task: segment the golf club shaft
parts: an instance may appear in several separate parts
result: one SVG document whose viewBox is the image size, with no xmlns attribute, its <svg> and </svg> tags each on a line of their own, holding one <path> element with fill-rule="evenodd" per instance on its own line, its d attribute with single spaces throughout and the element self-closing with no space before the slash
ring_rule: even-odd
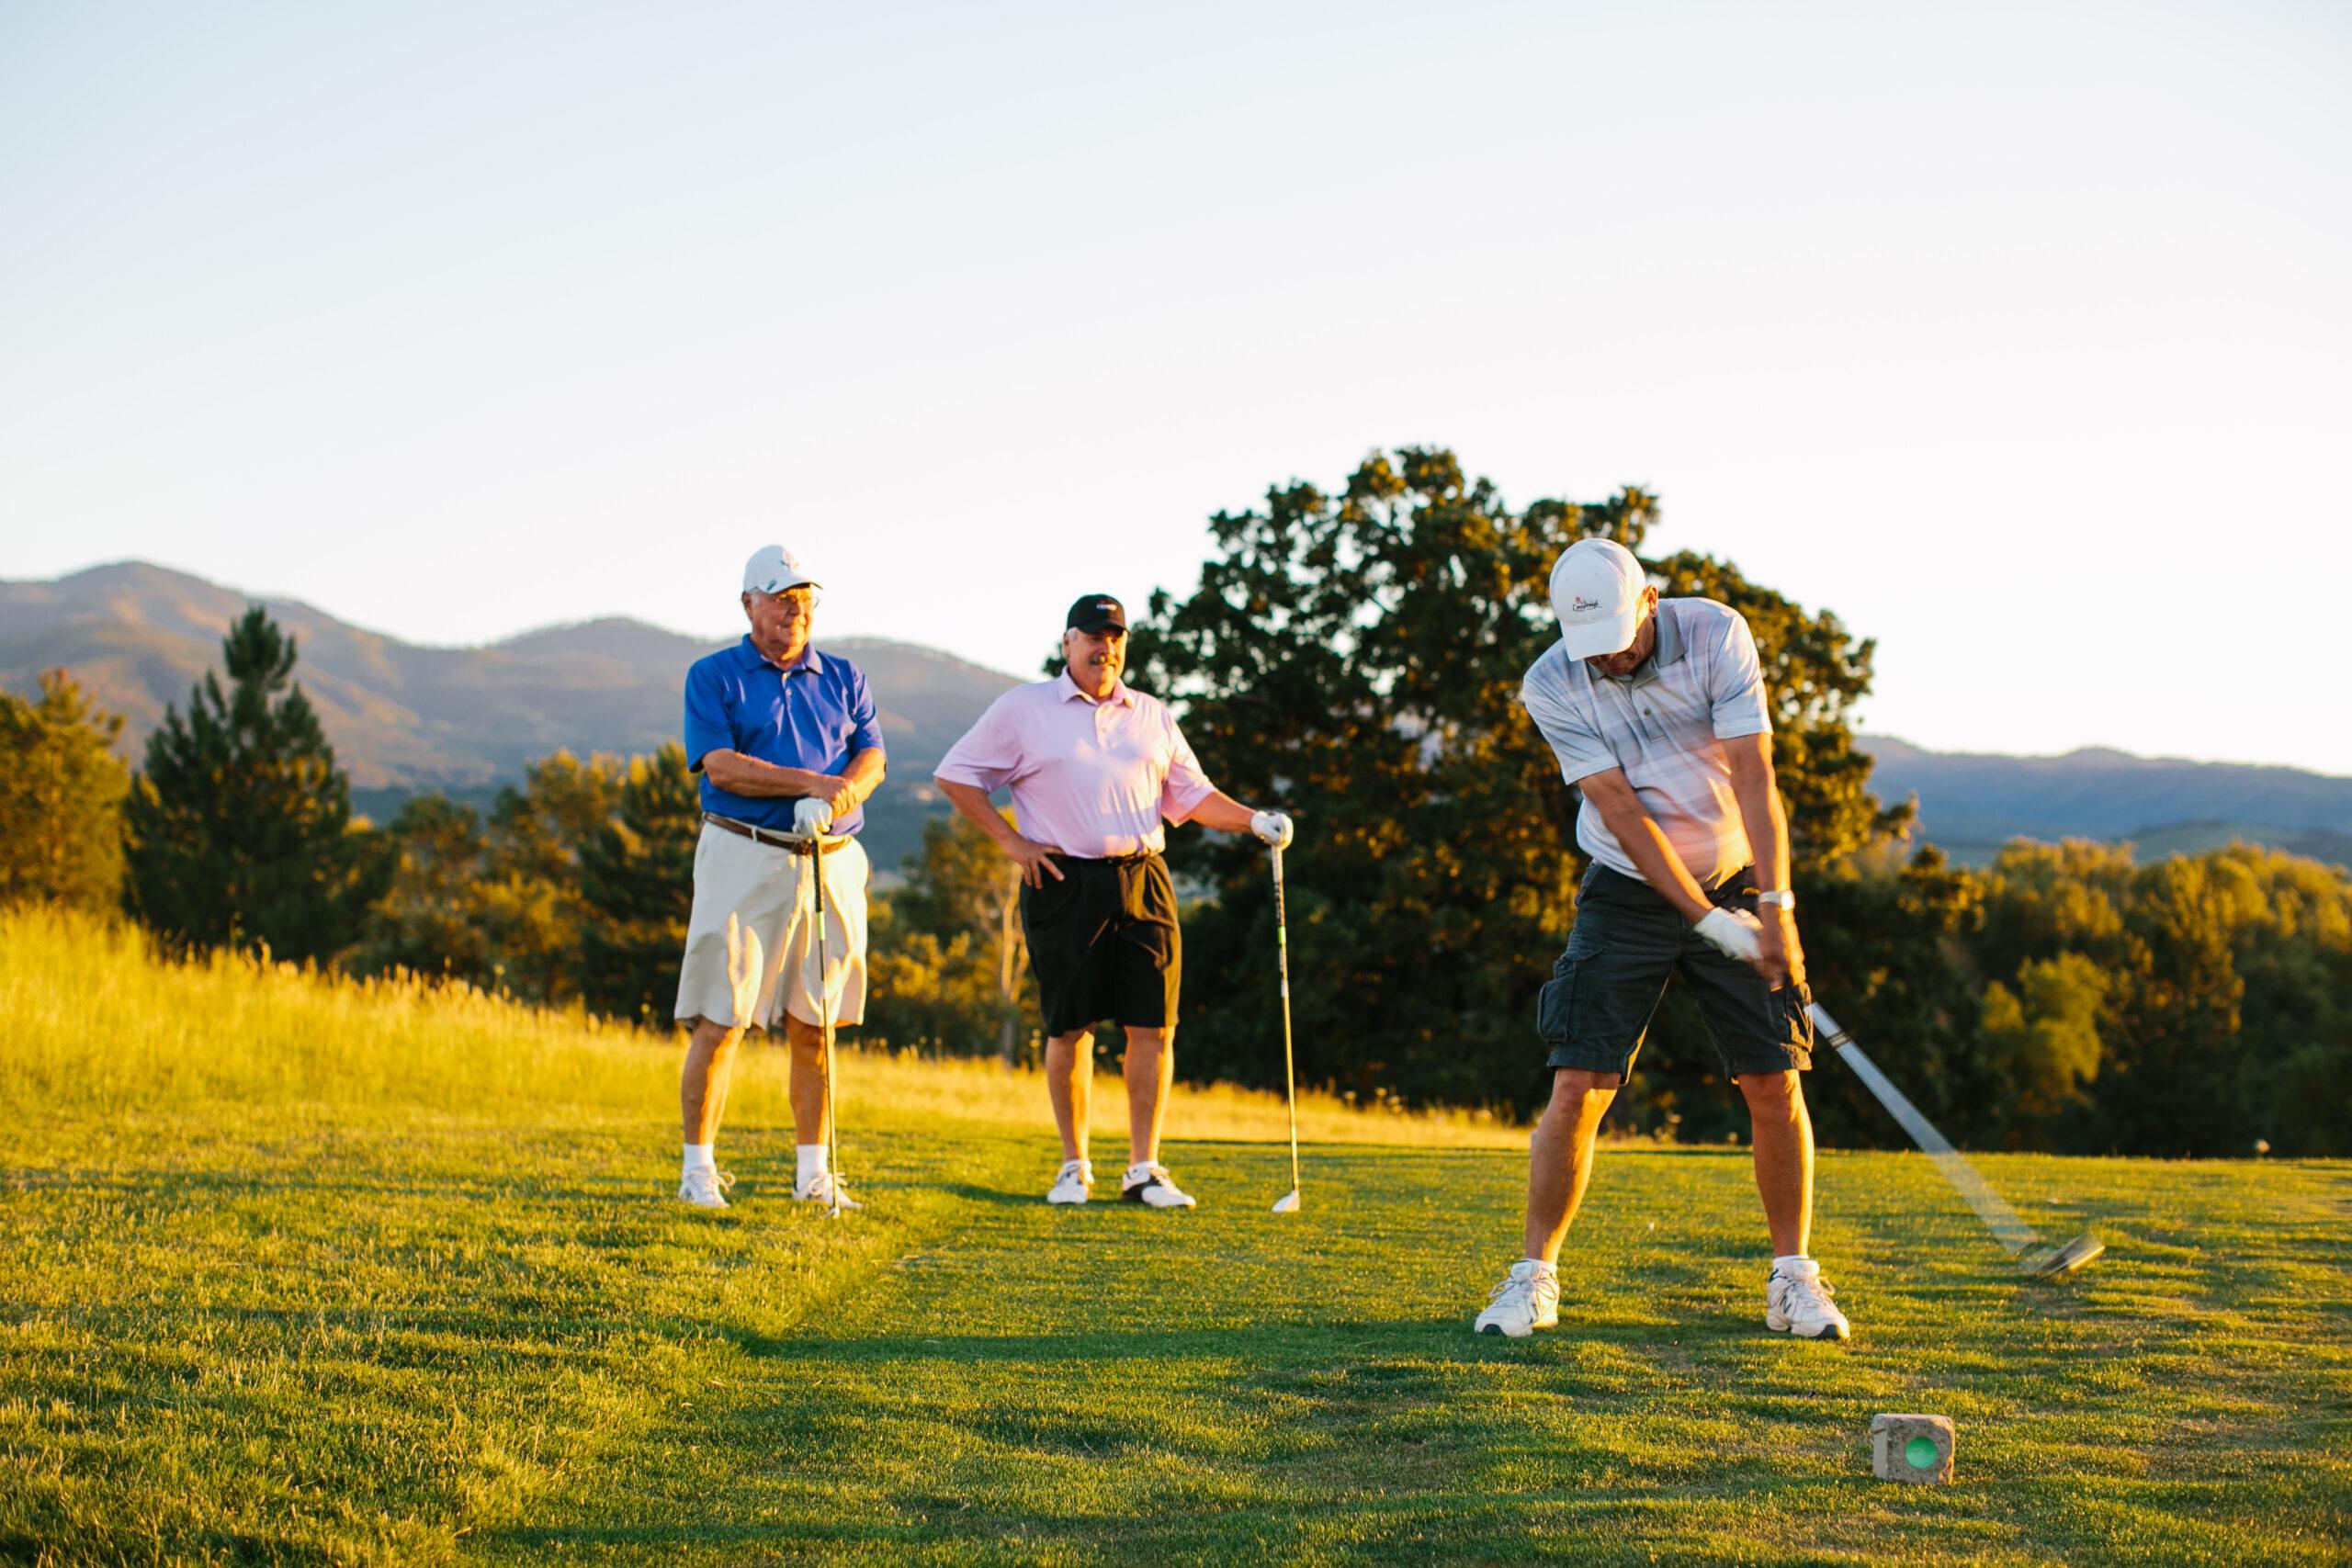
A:
<svg viewBox="0 0 2352 1568">
<path fill-rule="evenodd" d="M 1299 1190 L 1299 1172 L 1295 1076 L 1287 961 L 1286 918 L 1282 848 L 1272 849 L 1272 859 L 1277 932 L 1277 951 L 1283 1035 L 1286 1101 L 1288 1112 L 1291 1164 L 1294 1193 Z"/>
<path fill-rule="evenodd" d="M 2013 1257 L 2041 1244 L 2041 1237 L 1984 1180 L 1975 1169 L 1881 1071 L 1817 1002 L 1809 1009 L 1821 1035 L 1850 1066 L 1982 1220 L 1996 1237 Z"/>
<path fill-rule="evenodd" d="M 819 964 L 817 998 L 820 1016 L 820 1047 L 825 1087 L 825 1110 L 829 1171 L 829 1216 L 839 1217 L 842 1179 L 838 1150 L 838 1124 L 835 1107 L 833 1033 L 829 986 L 829 956 L 825 925 L 826 914 L 823 883 L 823 847 L 821 835 L 811 838 L 809 862 L 813 886 L 812 901 L 815 916 L 814 939 Z"/>
</svg>

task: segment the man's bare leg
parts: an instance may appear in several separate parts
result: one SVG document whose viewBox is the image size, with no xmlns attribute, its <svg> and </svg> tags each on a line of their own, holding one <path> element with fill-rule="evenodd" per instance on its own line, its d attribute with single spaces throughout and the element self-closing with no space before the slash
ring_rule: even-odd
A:
<svg viewBox="0 0 2352 1568">
<path fill-rule="evenodd" d="M 1124 1075 L 1129 1108 L 1131 1165 L 1157 1163 L 1166 1103 L 1172 1087 L 1173 1061 L 1171 1030 L 1130 1027 L 1125 1031 L 1126 1042 Z"/>
<path fill-rule="evenodd" d="M 684 1139 L 687 1145 L 705 1145 L 713 1143 L 721 1122 L 731 1068 L 742 1032 L 708 1019 L 696 1019 L 694 1025 L 682 1070 L 680 1094 Z"/>
<path fill-rule="evenodd" d="M 1049 1038 L 1046 1049 L 1046 1075 L 1065 1161 L 1088 1159 L 1091 1081 L 1093 1074 L 1093 1042 L 1091 1031 L 1083 1031 Z"/>
<path fill-rule="evenodd" d="M 1815 1145 L 1798 1072 L 1791 1072 L 1743 1075 L 1737 1082 L 1752 1115 L 1755 1173 L 1776 1256 L 1803 1256 L 1808 1249 Z"/>
<path fill-rule="evenodd" d="M 1589 1183 L 1598 1127 L 1622 1082 L 1622 1076 L 1562 1067 L 1555 1070 L 1553 1093 L 1532 1138 L 1524 1257 L 1554 1264 Z"/>
<path fill-rule="evenodd" d="M 788 1096 L 796 1128 L 796 1143 L 804 1145 L 827 1143 L 831 1130 L 828 1115 L 827 1068 L 820 1027 L 786 1013 L 786 1027 L 791 1066 Z"/>
</svg>

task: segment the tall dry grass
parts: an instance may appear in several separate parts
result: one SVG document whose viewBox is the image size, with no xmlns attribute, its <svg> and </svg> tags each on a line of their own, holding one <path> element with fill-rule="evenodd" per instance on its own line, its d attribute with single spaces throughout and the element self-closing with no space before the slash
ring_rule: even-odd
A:
<svg viewBox="0 0 2352 1568">
<path fill-rule="evenodd" d="M 277 1104 L 379 1115 L 419 1114 L 548 1121 L 569 1115 L 667 1121 L 674 1107 L 680 1043 L 571 1012 L 532 1008 L 434 977 L 361 979 L 221 953 L 182 960 L 162 954 L 136 927 L 45 908 L 0 911 L 0 1110 L 71 1121 L 137 1111 L 198 1112 L 206 1103 Z M 1051 1127 L 1041 1073 L 966 1059 L 926 1060 L 850 1047 L 842 1053 L 839 1091 L 844 1125 L 866 1118 L 910 1126 L 944 1118 L 1046 1131 Z M 1359 1109 L 1324 1093 L 1305 1094 L 1298 1109 L 1303 1140 L 1474 1147 L 1521 1147 L 1525 1134 L 1484 1114 Z M 1170 1137 L 1272 1140 L 1286 1136 L 1281 1097 L 1224 1086 L 1178 1089 L 1166 1119 Z M 731 1108 L 781 1108 L 786 1074 L 782 1052 L 753 1047 L 741 1058 Z M 1098 1075 L 1094 1122 L 1104 1134 L 1124 1134 L 1124 1098 L 1109 1075 Z"/>
</svg>

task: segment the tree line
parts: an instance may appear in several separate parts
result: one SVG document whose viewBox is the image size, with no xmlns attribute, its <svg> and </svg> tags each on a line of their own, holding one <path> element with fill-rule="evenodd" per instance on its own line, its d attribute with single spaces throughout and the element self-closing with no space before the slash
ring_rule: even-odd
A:
<svg viewBox="0 0 2352 1568">
<path fill-rule="evenodd" d="M 1211 776 L 1238 796 L 1282 804 L 1301 824 L 1285 868 L 1300 1076 L 1363 1099 L 1532 1109 L 1545 1089 L 1532 1003 L 1574 915 L 1576 797 L 1516 702 L 1520 675 L 1555 636 L 1546 592 L 1551 562 L 1574 537 L 1601 534 L 1640 553 L 1668 593 L 1714 597 L 1747 615 L 1763 660 L 1795 849 L 1799 918 L 1815 992 L 1953 1138 L 1974 1146 L 2175 1155 L 2352 1154 L 2352 882 L 2341 869 L 2246 845 L 2142 865 L 2121 846 L 2015 843 L 1978 871 L 1911 841 L 1912 807 L 1877 799 L 1850 713 L 1870 689 L 1874 644 L 1710 556 L 1645 551 L 1659 509 L 1638 489 L 1588 505 L 1542 500 L 1516 511 L 1442 449 L 1373 455 L 1333 493 L 1296 481 L 1212 523 L 1215 548 L 1192 595 L 1156 594 L 1134 634 L 1130 678 L 1172 703 Z M 112 753 L 121 721 L 93 711 L 64 672 L 45 675 L 38 701 L 0 697 L 0 896 L 124 908 L 174 945 L 248 947 L 364 973 L 404 969 L 666 1029 L 688 907 L 699 800 L 677 745 L 636 759 L 547 757 L 483 812 L 434 794 L 413 797 L 380 828 L 353 820 L 347 784 L 293 675 L 295 646 L 256 606 L 228 635 L 222 662 L 157 729 L 135 776 Z M 1036 1034 L 1012 875 L 983 835 L 944 817 L 873 909 L 867 1038 L 932 1052 L 1022 1057 Z M 1170 835 L 1170 860 L 1189 897 L 1182 1071 L 1262 1087 L 1281 1079 L 1272 891 L 1261 849 L 1185 829 Z M 1735 1137 L 1741 1124 L 1694 1010 L 1673 989 L 1655 1020 L 1617 1124 L 1693 1141 Z M 1902 1135 L 1849 1074 L 1820 1059 L 1808 1091 L 1826 1142 L 1894 1144 Z"/>
</svg>

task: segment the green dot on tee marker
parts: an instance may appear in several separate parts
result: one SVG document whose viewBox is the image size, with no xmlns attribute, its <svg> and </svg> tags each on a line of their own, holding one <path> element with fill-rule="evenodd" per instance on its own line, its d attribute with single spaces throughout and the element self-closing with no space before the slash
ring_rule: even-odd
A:
<svg viewBox="0 0 2352 1568">
<path fill-rule="evenodd" d="M 1929 1438 L 1915 1437 L 1906 1443 L 1905 1452 L 1905 1461 L 1913 1469 L 1925 1470 L 1934 1468 L 1939 1457 L 1938 1446 Z"/>
</svg>

